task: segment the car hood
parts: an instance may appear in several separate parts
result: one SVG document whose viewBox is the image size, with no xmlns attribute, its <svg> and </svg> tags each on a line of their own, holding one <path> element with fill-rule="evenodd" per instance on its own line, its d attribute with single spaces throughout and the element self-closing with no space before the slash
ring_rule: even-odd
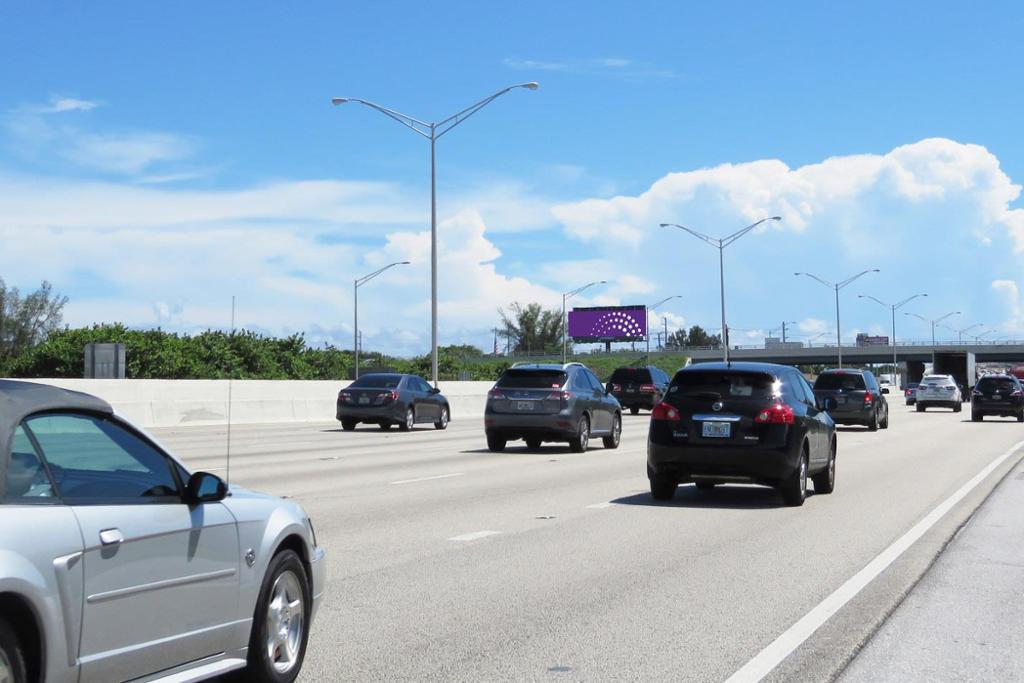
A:
<svg viewBox="0 0 1024 683">
<path fill-rule="evenodd" d="M 223 504 L 230 509 L 239 521 L 258 519 L 265 519 L 272 514 L 282 514 L 293 518 L 297 521 L 304 522 L 307 516 L 302 507 L 293 501 L 283 498 L 253 491 L 233 484 L 229 486 L 230 495 L 223 500 Z"/>
</svg>

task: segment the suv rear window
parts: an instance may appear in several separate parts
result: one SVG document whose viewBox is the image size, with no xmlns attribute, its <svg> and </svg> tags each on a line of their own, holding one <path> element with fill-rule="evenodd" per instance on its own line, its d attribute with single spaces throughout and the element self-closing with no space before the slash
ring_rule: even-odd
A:
<svg viewBox="0 0 1024 683">
<path fill-rule="evenodd" d="M 775 390 L 774 385 L 776 381 L 773 376 L 759 373 L 711 371 L 684 371 L 676 374 L 669 393 L 688 398 L 703 398 L 716 400 L 731 399 L 742 399 L 765 400 L 774 396 Z"/>
<path fill-rule="evenodd" d="M 497 383 L 498 388 L 549 389 L 563 386 L 567 378 L 567 372 L 555 370 L 521 370 L 511 369 L 505 371 Z"/>
<path fill-rule="evenodd" d="M 857 390 L 866 388 L 864 377 L 858 373 L 825 373 L 818 376 L 814 385 L 814 389 L 819 390 Z"/>
<path fill-rule="evenodd" d="M 979 391 L 992 392 L 1010 393 L 1018 389 L 1016 384 L 1013 380 L 1002 378 L 988 377 L 980 379 L 977 386 Z"/>
<path fill-rule="evenodd" d="M 354 381 L 350 386 L 354 388 L 373 388 L 396 389 L 401 381 L 401 375 L 366 375 Z"/>
<path fill-rule="evenodd" d="M 618 368 L 611 375 L 610 381 L 616 383 L 652 383 L 651 372 L 646 368 Z"/>
</svg>

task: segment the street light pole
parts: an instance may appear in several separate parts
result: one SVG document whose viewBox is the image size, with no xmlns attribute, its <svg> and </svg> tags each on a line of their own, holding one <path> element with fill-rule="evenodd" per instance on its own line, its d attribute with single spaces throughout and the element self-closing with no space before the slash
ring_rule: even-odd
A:
<svg viewBox="0 0 1024 683">
<path fill-rule="evenodd" d="M 358 290 L 360 286 L 371 280 L 394 266 L 403 265 L 407 265 L 411 262 L 404 261 L 389 264 L 363 277 L 354 280 L 354 350 L 354 379 L 359 379 L 360 338 L 358 323 Z"/>
<path fill-rule="evenodd" d="M 569 292 L 563 293 L 562 298 L 562 319 L 563 323 L 562 346 L 562 360 L 563 366 L 567 361 L 566 355 L 567 333 L 567 318 L 566 303 L 568 299 L 578 294 L 592 286 L 600 284 L 607 284 L 607 281 L 595 281 L 577 288 Z"/>
<path fill-rule="evenodd" d="M 645 317 L 645 322 L 647 342 L 647 350 L 648 362 L 650 362 L 649 358 L 650 350 L 650 323 L 649 316 L 650 312 L 662 304 L 670 300 L 677 298 L 682 298 L 681 295 L 673 295 L 661 300 L 654 304 L 646 306 Z M 667 339 L 667 322 L 666 324 L 666 341 Z"/>
<path fill-rule="evenodd" d="M 858 295 L 858 298 L 864 298 L 869 299 L 883 306 L 891 309 L 892 321 L 892 337 L 893 359 L 893 371 L 896 387 L 900 386 L 898 379 L 898 372 L 897 368 L 898 364 L 897 358 L 896 335 L 896 318 L 895 314 L 896 310 L 913 300 L 919 297 L 928 297 L 927 293 L 920 293 L 911 296 L 895 304 L 888 304 L 870 295 Z"/>
<path fill-rule="evenodd" d="M 724 248 L 730 245 L 761 224 L 767 221 L 782 221 L 781 217 L 775 216 L 762 219 L 724 238 L 715 238 L 691 229 L 682 225 L 671 223 L 661 223 L 660 227 L 673 227 L 684 231 L 719 249 L 720 261 L 720 294 L 723 354 L 723 359 L 727 364 L 729 360 L 729 332 L 726 319 L 724 284 Z"/>
<path fill-rule="evenodd" d="M 953 311 L 933 320 L 928 319 L 918 314 L 910 312 L 905 313 L 905 315 L 916 317 L 921 320 L 931 324 L 932 347 L 932 355 L 933 363 L 934 365 L 936 343 L 935 328 L 938 323 L 954 315 L 959 315 L 961 311 Z"/>
<path fill-rule="evenodd" d="M 968 332 L 973 329 L 985 325 L 981 323 L 978 323 L 962 329 L 956 330 L 958 337 L 958 345 L 963 345 L 963 337 L 964 333 Z"/>
<path fill-rule="evenodd" d="M 866 274 L 880 272 L 880 269 L 870 269 L 861 272 L 842 281 L 834 284 L 812 274 L 804 272 L 797 272 L 793 274 L 796 276 L 804 275 L 811 278 L 829 288 L 834 289 L 836 310 L 838 367 L 842 367 L 842 354 L 840 320 L 839 291 Z"/>
<path fill-rule="evenodd" d="M 499 97 L 517 88 L 537 90 L 539 86 L 536 82 L 528 82 L 507 87 L 453 115 L 439 122 L 425 122 L 399 112 L 360 98 L 340 97 L 331 98 L 332 104 L 337 105 L 353 102 L 365 105 L 400 123 L 419 135 L 429 140 L 431 149 L 431 350 L 432 380 L 436 388 L 438 380 L 438 310 L 437 275 L 437 221 L 436 198 L 436 143 L 438 139 L 481 109 Z"/>
</svg>

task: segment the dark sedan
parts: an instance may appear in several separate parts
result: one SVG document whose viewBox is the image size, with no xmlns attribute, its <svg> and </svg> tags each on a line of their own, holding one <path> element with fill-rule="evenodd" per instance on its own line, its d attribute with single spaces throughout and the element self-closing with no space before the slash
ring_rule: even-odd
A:
<svg viewBox="0 0 1024 683">
<path fill-rule="evenodd" d="M 708 490 L 723 483 L 754 483 L 778 488 L 787 505 L 800 506 L 805 501 L 808 476 L 813 480 L 815 493 L 831 493 L 834 487 L 836 448 L 835 424 L 825 410 L 834 406 L 834 399 L 817 400 L 807 380 L 793 367 L 762 363 L 708 363 L 688 367 L 676 373 L 662 402 L 653 409 L 649 431 L 647 471 L 653 499 L 672 500 L 679 483 L 694 482 L 698 489 Z"/>
<path fill-rule="evenodd" d="M 337 400 L 337 417 L 345 431 L 353 431 L 358 423 L 378 424 L 381 429 L 387 430 L 396 423 L 401 431 L 410 431 L 416 423 L 432 423 L 436 429 L 445 429 L 450 419 L 450 407 L 447 399 L 441 394 L 439 389 L 431 387 L 423 378 L 415 375 L 379 373 L 364 375 L 339 392 Z"/>
<path fill-rule="evenodd" d="M 881 388 L 873 374 L 868 370 L 845 369 L 830 369 L 819 374 L 813 386 L 814 393 L 818 399 L 833 398 L 836 404 L 829 412 L 835 423 L 843 425 L 865 425 L 871 431 L 888 428 L 889 422 L 888 405 L 884 395 L 888 393 L 888 388 Z"/>
<path fill-rule="evenodd" d="M 1016 377 L 1009 375 L 989 375 L 981 378 L 977 383 L 972 393 L 972 420 L 976 422 L 982 421 L 985 416 L 993 416 L 1014 417 L 1019 422 L 1024 422 L 1024 387 Z"/>
</svg>

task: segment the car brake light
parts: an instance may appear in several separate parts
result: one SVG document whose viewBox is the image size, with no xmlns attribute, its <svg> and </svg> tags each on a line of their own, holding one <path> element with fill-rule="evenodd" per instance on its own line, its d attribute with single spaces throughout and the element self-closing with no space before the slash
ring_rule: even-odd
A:
<svg viewBox="0 0 1024 683">
<path fill-rule="evenodd" d="M 972 396 L 975 397 L 982 397 L 984 393 L 976 389 L 972 391 Z M 1018 394 L 1019 396 L 1019 392 L 1015 392 Z"/>
<path fill-rule="evenodd" d="M 502 400 L 506 398 L 505 394 L 500 389 L 494 388 L 488 392 L 488 399 Z"/>
<path fill-rule="evenodd" d="M 1024 392 L 1020 390 L 1015 390 L 1009 395 L 1012 397 L 1019 397 L 1024 396 Z"/>
<path fill-rule="evenodd" d="M 399 396 L 399 392 L 394 390 L 393 390 L 383 395 L 383 402 L 386 403 L 398 400 Z"/>
<path fill-rule="evenodd" d="M 680 413 L 675 407 L 665 402 L 661 402 L 654 407 L 651 414 L 652 420 L 667 421 L 680 421 Z"/>
<path fill-rule="evenodd" d="M 338 395 L 338 399 L 344 402 L 351 402 L 353 396 L 349 392 L 345 391 L 341 391 Z"/>
<path fill-rule="evenodd" d="M 553 391 L 547 396 L 547 400 L 556 400 L 562 402 L 567 402 L 571 397 L 571 393 L 566 390 L 561 390 L 557 391 Z"/>
<path fill-rule="evenodd" d="M 790 405 L 779 403 L 772 407 L 761 411 L 755 418 L 755 423 L 764 424 L 781 424 L 792 425 L 795 421 L 795 415 Z"/>
<path fill-rule="evenodd" d="M 644 384 L 640 386 L 640 393 L 656 393 L 658 388 L 653 384 Z"/>
<path fill-rule="evenodd" d="M 615 392 L 621 392 L 621 385 L 619 384 L 612 384 L 612 391 Z"/>
<path fill-rule="evenodd" d="M 874 402 L 874 395 L 870 391 L 865 393 L 864 400 L 864 405 L 869 406 Z"/>
</svg>

